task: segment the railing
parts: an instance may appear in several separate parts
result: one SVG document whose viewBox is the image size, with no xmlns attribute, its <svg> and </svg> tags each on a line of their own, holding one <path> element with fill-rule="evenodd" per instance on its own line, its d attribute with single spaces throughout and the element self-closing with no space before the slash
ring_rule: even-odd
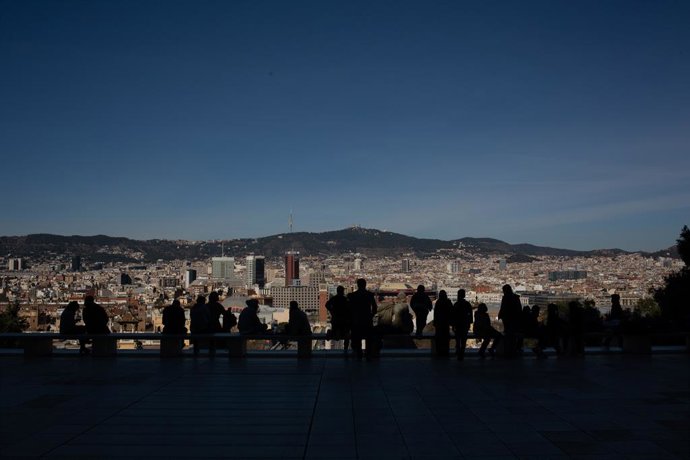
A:
<svg viewBox="0 0 690 460">
<path fill-rule="evenodd" d="M 313 334 L 309 336 L 301 336 L 278 334 L 266 334 L 244 335 L 235 333 L 191 334 L 129 333 L 91 334 L 67 334 L 30 332 L 28 333 L 0 333 L 0 343 L 14 342 L 18 343 L 27 357 L 49 356 L 53 354 L 54 341 L 89 341 L 91 345 L 91 355 L 99 357 L 112 357 L 118 354 L 117 342 L 125 340 L 160 342 L 159 352 L 161 357 L 172 357 L 184 355 L 182 341 L 190 341 L 193 345 L 195 354 L 201 349 L 207 349 L 212 353 L 216 350 L 227 350 L 229 358 L 241 358 L 247 356 L 247 341 L 269 341 L 279 343 L 297 342 L 297 357 L 308 358 L 312 356 L 314 341 L 332 341 L 326 334 Z M 651 353 L 652 338 L 676 339 L 680 350 L 684 341 L 685 351 L 690 351 L 690 332 L 667 332 L 633 336 L 622 336 L 622 351 L 637 353 Z M 403 334 L 376 335 L 373 340 L 394 341 L 429 341 L 429 350 L 432 354 L 436 353 L 435 345 L 436 337 L 430 334 L 419 336 Z M 596 332 L 585 334 L 585 339 L 591 339 L 611 337 L 611 334 Z M 474 334 L 468 333 L 468 340 L 479 339 Z"/>
</svg>

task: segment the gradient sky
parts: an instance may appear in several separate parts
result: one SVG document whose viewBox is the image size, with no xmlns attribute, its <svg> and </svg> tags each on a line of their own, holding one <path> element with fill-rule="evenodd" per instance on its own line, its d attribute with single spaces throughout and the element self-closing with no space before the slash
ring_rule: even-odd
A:
<svg viewBox="0 0 690 460">
<path fill-rule="evenodd" d="M 357 224 L 421 237 L 454 238 L 476 236 L 578 249 L 613 247 L 653 250 L 671 246 L 690 216 L 690 1 L 365 1 L 54 1 L 0 0 L 0 148 L 3 194 L 0 236 L 32 233 L 101 234 L 139 238 L 211 239 L 269 235 L 287 231 L 288 213 L 294 210 L 295 231 L 323 231 Z"/>
</svg>

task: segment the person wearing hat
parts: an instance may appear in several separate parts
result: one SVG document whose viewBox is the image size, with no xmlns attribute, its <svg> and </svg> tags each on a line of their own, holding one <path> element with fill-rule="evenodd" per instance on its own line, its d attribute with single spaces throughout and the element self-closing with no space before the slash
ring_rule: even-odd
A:
<svg viewBox="0 0 690 460">
<path fill-rule="evenodd" d="M 258 317 L 259 304 L 257 299 L 249 299 L 244 303 L 248 306 L 244 308 L 240 314 L 238 322 L 238 329 L 240 333 L 244 335 L 259 334 L 265 333 L 267 329 L 267 325 L 262 323 Z"/>
</svg>

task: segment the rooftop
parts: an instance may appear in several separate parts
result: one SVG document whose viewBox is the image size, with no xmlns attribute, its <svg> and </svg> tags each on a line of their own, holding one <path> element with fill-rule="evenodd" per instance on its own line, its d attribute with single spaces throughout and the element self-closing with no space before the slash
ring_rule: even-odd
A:
<svg viewBox="0 0 690 460">
<path fill-rule="evenodd" d="M 468 360 L 461 362 L 424 357 L 388 358 L 366 363 L 324 356 L 304 361 L 269 357 L 230 361 L 226 358 L 168 359 L 128 357 L 109 359 L 65 357 L 29 360 L 16 356 L 0 356 L 0 457 L 101 458 L 163 457 L 168 458 L 427 458 L 689 458 L 690 450 L 687 435 L 690 425 L 690 362 L 686 354 L 639 356 L 608 354 L 576 359 Z"/>
</svg>

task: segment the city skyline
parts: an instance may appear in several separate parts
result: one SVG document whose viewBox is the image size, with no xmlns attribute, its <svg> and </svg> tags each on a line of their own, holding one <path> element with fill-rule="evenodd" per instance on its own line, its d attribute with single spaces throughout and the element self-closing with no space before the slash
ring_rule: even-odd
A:
<svg viewBox="0 0 690 460">
<path fill-rule="evenodd" d="M 266 236 L 286 232 L 289 209 L 295 209 L 295 231 L 318 232 L 358 225 L 424 238 L 494 237 L 503 241 L 582 250 L 602 248 L 653 251 L 672 246 L 690 214 L 690 60 L 690 4 L 682 2 L 549 2 L 472 4 L 429 2 L 191 2 L 1 2 L 0 55 L 6 64 L 0 77 L 0 146 L 9 194 L 0 223 L 0 235 L 43 233 L 199 240 Z"/>
</svg>

